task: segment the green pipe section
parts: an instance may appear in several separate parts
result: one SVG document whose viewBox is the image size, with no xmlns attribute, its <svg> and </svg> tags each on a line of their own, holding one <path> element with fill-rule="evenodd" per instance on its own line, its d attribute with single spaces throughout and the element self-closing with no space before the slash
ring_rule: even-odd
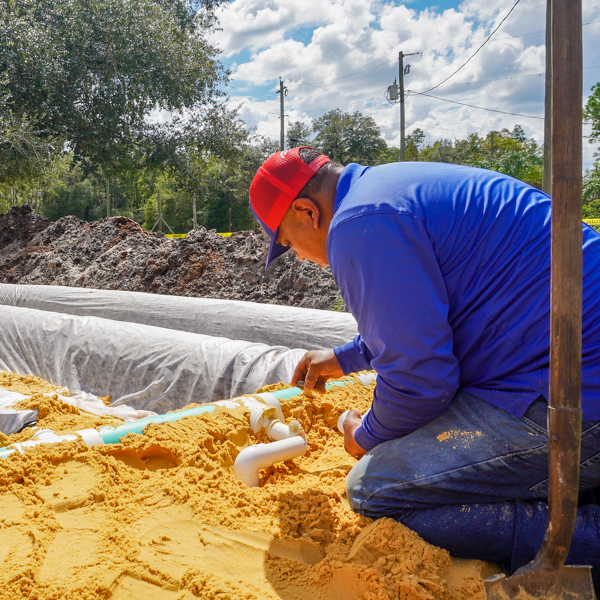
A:
<svg viewBox="0 0 600 600">
<path fill-rule="evenodd" d="M 156 424 L 168 422 L 174 422 L 189 416 L 193 416 L 205 413 L 212 413 L 215 409 L 214 405 L 209 404 L 193 408 L 160 415 L 143 418 L 135 421 L 127 422 L 117 427 L 106 426 L 99 429 L 99 433 L 105 444 L 114 444 L 118 443 L 129 433 L 141 434 L 144 428 L 150 424 Z"/>
<path fill-rule="evenodd" d="M 7 448 L 3 449 L 0 449 L 0 458 L 4 459 L 5 458 L 6 458 L 17 451 L 14 449 Z"/>
<path fill-rule="evenodd" d="M 294 387 L 275 391 L 270 393 L 274 396 L 279 399 L 288 399 L 297 395 L 302 394 L 303 390 L 298 387 Z M 325 384 L 326 389 L 329 389 L 334 386 L 338 386 L 345 387 L 347 381 L 334 381 Z"/>
</svg>

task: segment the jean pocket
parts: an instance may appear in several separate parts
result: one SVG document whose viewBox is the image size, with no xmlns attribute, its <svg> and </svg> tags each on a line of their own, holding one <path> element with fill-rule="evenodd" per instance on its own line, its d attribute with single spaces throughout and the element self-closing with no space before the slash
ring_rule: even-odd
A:
<svg viewBox="0 0 600 600">
<path fill-rule="evenodd" d="M 580 465 L 579 488 L 583 490 L 600 486 L 600 451 L 598 453 L 582 462 Z M 537 497 L 543 499 L 547 499 L 549 490 L 549 480 L 548 478 L 529 488 L 529 491 Z"/>
<path fill-rule="evenodd" d="M 541 499 L 545 500 L 548 498 L 549 484 L 549 479 L 545 479 L 539 483 L 529 488 L 529 491 L 535 496 Z"/>
<path fill-rule="evenodd" d="M 586 489 L 600 486 L 600 451 L 598 453 L 582 462 L 580 468 L 580 488 Z"/>
</svg>

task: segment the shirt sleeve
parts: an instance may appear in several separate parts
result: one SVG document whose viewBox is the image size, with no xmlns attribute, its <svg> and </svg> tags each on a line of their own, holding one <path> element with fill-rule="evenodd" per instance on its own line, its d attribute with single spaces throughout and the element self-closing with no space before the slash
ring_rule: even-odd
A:
<svg viewBox="0 0 600 600">
<path fill-rule="evenodd" d="M 357 321 L 360 336 L 348 344 L 335 349 L 342 370 L 372 368 L 378 373 L 372 408 L 355 434 L 356 442 L 367 451 L 385 441 L 403 436 L 432 420 L 448 407 L 459 386 L 459 364 L 453 353 L 453 332 L 448 320 L 449 305 L 445 285 L 431 240 L 421 220 L 412 216 L 395 213 L 359 215 L 343 222 L 329 233 L 328 254 L 332 271 L 345 302 Z"/>
<path fill-rule="evenodd" d="M 342 370 L 345 375 L 359 371 L 371 369 L 371 360 L 372 356 L 364 343 L 361 335 L 359 334 L 350 342 L 341 346 L 334 348 L 334 352 Z"/>
</svg>

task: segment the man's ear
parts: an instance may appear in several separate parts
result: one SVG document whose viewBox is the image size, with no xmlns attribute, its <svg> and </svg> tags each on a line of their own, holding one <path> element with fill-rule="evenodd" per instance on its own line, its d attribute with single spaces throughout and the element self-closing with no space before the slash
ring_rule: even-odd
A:
<svg viewBox="0 0 600 600">
<path fill-rule="evenodd" d="M 321 220 L 321 211 L 319 205 L 311 199 L 302 197 L 303 198 L 298 198 L 292 203 L 292 207 L 298 218 L 308 218 L 312 221 L 314 229 L 319 229 Z"/>
</svg>

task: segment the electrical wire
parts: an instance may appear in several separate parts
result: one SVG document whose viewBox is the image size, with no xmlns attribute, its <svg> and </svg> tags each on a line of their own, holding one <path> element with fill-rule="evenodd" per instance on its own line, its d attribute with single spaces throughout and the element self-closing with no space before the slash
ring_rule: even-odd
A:
<svg viewBox="0 0 600 600">
<path fill-rule="evenodd" d="M 394 60 L 389 60 L 364 70 L 352 73 L 332 79 L 314 82 L 311 82 L 315 84 L 328 83 L 350 77 L 370 71 L 380 67 L 381 66 L 386 65 L 392 62 L 397 63 L 397 59 L 392 59 Z"/>
<path fill-rule="evenodd" d="M 495 42 L 530 36 L 533 35 L 545 33 L 545 30 L 540 30 L 538 31 L 532 32 L 516 35 L 510 35 L 492 40 L 492 43 Z M 434 49 L 430 49 L 422 51 L 422 53 L 436 52 L 440 52 L 444 50 L 449 50 L 457 48 L 467 48 L 472 47 L 476 44 L 469 43 L 461 44 Z M 596 23 L 600 23 L 600 19 L 595 21 L 593 21 L 582 23 L 582 27 L 583 26 Z"/>
<path fill-rule="evenodd" d="M 391 62 L 397 64 L 398 60 L 394 58 L 393 60 L 387 61 L 365 70 L 348 74 L 337 78 L 320 82 L 313 82 L 313 84 L 326 83 L 353 76 L 375 69 Z M 459 44 L 459 45 L 444 47 L 445 48 L 432 49 L 421 51 L 421 53 L 434 52 L 462 47 L 470 47 L 474 44 Z M 512 39 L 546 32 L 542 30 L 540 31 L 532 32 L 518 35 L 502 37 L 503 38 L 497 38 L 493 41 L 500 41 L 508 39 Z M 278 75 L 249 67 L 243 64 L 236 68 L 245 68 L 257 72 L 270 75 L 274 77 L 278 77 Z M 600 22 L 600 20 L 599 20 L 582 23 L 583 26 Z M 223 61 L 223 64 L 232 66 L 236 63 Z M 395 65 L 389 80 L 395 75 Z M 479 49 L 488 41 L 486 40 Z M 492 82 L 496 80 L 488 80 Z M 437 88 L 442 84 L 438 84 Z M 589 68 L 596 68 L 594 67 L 586 67 Z M 487 39 L 492 36 L 494 32 Z M 499 27 L 503 23 L 500 23 Z"/>
<path fill-rule="evenodd" d="M 498 113 L 535 119 L 544 120 L 544 117 L 535 116 L 509 112 L 477 106 L 470 104 L 460 102 L 442 98 L 431 95 L 424 92 L 412 92 L 411 95 L 420 95 L 451 103 L 455 104 L 488 111 Z"/>
<path fill-rule="evenodd" d="M 425 91 L 427 92 L 431 91 L 439 87 L 455 75 L 475 57 L 478 53 L 498 30 L 510 15 L 516 7 L 519 4 L 520 0 L 516 0 L 515 4 L 512 7 L 507 14 L 502 20 L 499 24 L 491 33 L 475 52 L 455 71 L 448 77 L 438 84 Z"/>
</svg>

